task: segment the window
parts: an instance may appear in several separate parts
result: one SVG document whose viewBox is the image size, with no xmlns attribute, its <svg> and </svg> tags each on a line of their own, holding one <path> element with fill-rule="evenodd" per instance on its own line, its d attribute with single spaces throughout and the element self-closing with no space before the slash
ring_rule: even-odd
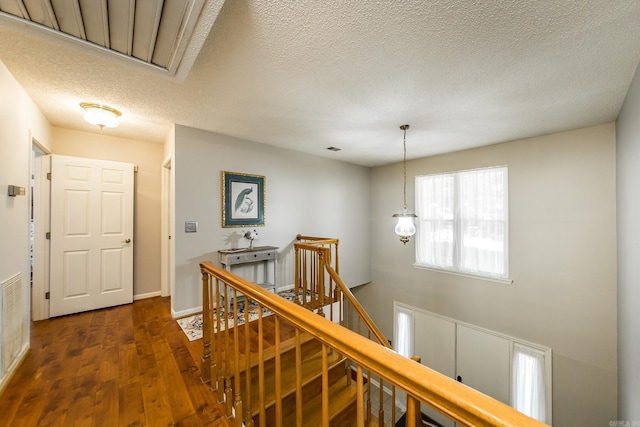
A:
<svg viewBox="0 0 640 427">
<path fill-rule="evenodd" d="M 508 191 L 507 166 L 421 176 L 416 177 L 416 209 L 419 219 L 419 225 L 416 240 L 416 261 L 418 265 L 476 275 L 506 279 L 508 275 Z"/>
<path fill-rule="evenodd" d="M 394 333 L 394 348 L 396 352 L 408 358 L 413 357 L 413 338 L 414 334 L 413 327 L 413 310 L 394 304 L 395 317 L 394 315 L 395 322 Z"/>
<path fill-rule="evenodd" d="M 512 406 L 517 410 L 531 417 L 543 422 L 546 422 L 546 401 L 545 370 L 546 366 L 545 359 L 545 352 L 518 344 L 514 344 L 513 349 L 511 398 Z"/>
</svg>

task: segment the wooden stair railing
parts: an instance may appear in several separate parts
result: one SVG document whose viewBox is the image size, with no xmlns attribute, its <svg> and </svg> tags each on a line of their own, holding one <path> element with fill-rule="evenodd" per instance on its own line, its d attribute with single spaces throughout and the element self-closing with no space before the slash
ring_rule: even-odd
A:
<svg viewBox="0 0 640 427">
<path fill-rule="evenodd" d="M 295 283 L 296 295 L 310 293 L 315 296 L 311 301 L 320 301 L 320 307 L 319 314 L 323 314 L 322 307 L 325 302 L 333 308 L 330 312 L 329 319 L 347 328 L 351 329 L 385 347 L 391 348 L 391 345 L 339 276 L 339 270 L 338 239 L 297 235 L 298 243 L 294 244 L 296 259 Z M 366 385 L 366 404 L 367 419 L 371 419 L 371 389 L 372 381 L 368 381 Z M 378 401 L 383 402 L 385 384 L 382 379 L 376 378 L 378 389 Z M 384 420 L 384 407 L 380 406 L 377 416 L 379 420 Z M 391 419 L 396 419 L 396 407 L 392 404 L 391 411 Z M 394 385 L 388 385 L 391 387 L 392 401 L 396 399 Z M 365 371 L 366 378 L 371 378 L 371 372 Z"/>
<path fill-rule="evenodd" d="M 208 262 L 200 263 L 203 282 L 203 336 L 202 379 L 210 384 L 220 402 L 225 402 L 228 417 L 234 417 L 236 426 L 355 426 L 359 427 L 381 425 L 382 421 L 367 417 L 365 402 L 366 372 L 405 393 L 407 397 L 407 426 L 416 427 L 421 403 L 429 405 L 462 425 L 475 426 L 540 426 L 544 425 L 487 396 L 400 355 L 362 335 L 341 326 L 301 306 L 269 292 Z M 225 303 L 233 296 L 232 312 L 222 316 Z M 238 293 L 244 295 L 245 313 L 239 311 Z M 249 316 L 249 305 L 255 309 L 256 319 Z M 317 375 L 313 374 L 312 366 L 319 367 Z"/>
</svg>

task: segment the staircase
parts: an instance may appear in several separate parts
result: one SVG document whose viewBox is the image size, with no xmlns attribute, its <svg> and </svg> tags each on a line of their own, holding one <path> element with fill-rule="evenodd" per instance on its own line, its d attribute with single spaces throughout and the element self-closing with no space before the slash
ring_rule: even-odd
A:
<svg viewBox="0 0 640 427">
<path fill-rule="evenodd" d="M 407 427 L 426 426 L 420 415 L 421 405 L 426 404 L 446 415 L 459 425 L 468 425 L 536 427 L 542 424 L 489 397 L 432 370 L 391 350 L 388 342 L 339 277 L 338 271 L 337 240 L 300 237 L 295 245 L 295 302 L 289 301 L 208 262 L 201 262 L 203 301 L 203 349 L 201 375 L 204 382 L 209 383 L 219 402 L 224 402 L 227 417 L 234 419 L 236 426 L 313 427 L 384 427 L 385 414 L 382 409 L 374 415 L 371 411 L 371 382 L 378 382 L 379 400 L 383 400 L 382 389 L 391 390 L 392 401 L 396 401 L 396 390 L 402 392 L 407 411 L 404 418 Z M 391 405 L 391 419 L 396 419 L 395 405 Z M 243 295 L 244 307 L 238 304 L 239 293 Z"/>
<path fill-rule="evenodd" d="M 227 377 L 218 379 L 223 385 L 222 395 L 234 410 L 234 417 L 238 419 L 238 411 L 243 411 L 242 418 L 246 425 L 276 426 L 281 419 L 281 426 L 321 426 L 323 417 L 322 390 L 326 390 L 329 397 L 326 410 L 328 425 L 339 427 L 356 427 L 358 389 L 354 380 L 355 374 L 345 356 L 334 350 L 324 347 L 320 341 L 307 332 L 299 332 L 286 322 L 276 320 L 274 316 L 267 316 L 262 318 L 262 338 L 260 342 L 259 320 L 228 329 L 228 334 L 222 333 L 224 341 L 218 343 L 222 348 L 220 361 L 226 360 L 226 351 L 235 347 L 236 333 L 239 353 L 228 358 L 229 362 L 221 371 L 230 373 Z M 372 417 L 366 425 L 380 426 L 376 418 Z M 250 342 L 247 348 L 247 330 Z M 262 346 L 262 357 L 258 355 Z M 276 321 L 279 327 L 276 333 Z M 242 402 L 241 407 L 235 403 Z"/>
</svg>

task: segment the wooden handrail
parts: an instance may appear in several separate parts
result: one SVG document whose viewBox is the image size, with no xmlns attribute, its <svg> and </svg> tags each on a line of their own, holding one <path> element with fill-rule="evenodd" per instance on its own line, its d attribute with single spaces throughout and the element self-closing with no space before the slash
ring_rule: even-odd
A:
<svg viewBox="0 0 640 427">
<path fill-rule="evenodd" d="M 329 265 L 325 263 L 325 268 L 328 273 L 349 303 L 351 307 L 355 310 L 357 314 L 371 333 L 376 338 L 376 342 L 381 345 L 388 348 L 392 348 L 389 342 L 358 301 L 347 286 L 344 283 L 335 270 Z"/>
<path fill-rule="evenodd" d="M 301 331 L 309 333 L 327 346 L 346 356 L 357 369 L 359 380 L 363 369 L 367 370 L 406 393 L 409 398 L 429 405 L 462 425 L 475 426 L 511 426 L 532 427 L 546 425 L 528 417 L 508 406 L 437 372 L 372 341 L 352 331 L 313 313 L 300 306 L 269 292 L 254 284 L 208 262 L 202 262 L 200 266 L 203 277 L 203 284 L 207 286 L 205 293 L 211 294 L 210 286 L 215 283 L 215 287 L 220 282 L 244 294 L 245 298 L 252 300 L 272 311 L 276 317 L 276 325 L 281 318 Z M 203 301 L 203 312 L 210 308 L 210 300 Z M 203 370 L 207 370 L 204 363 L 211 364 L 210 360 L 203 355 Z M 407 426 L 414 426 L 415 422 L 407 418 Z M 206 336 L 204 343 L 207 349 Z"/>
</svg>

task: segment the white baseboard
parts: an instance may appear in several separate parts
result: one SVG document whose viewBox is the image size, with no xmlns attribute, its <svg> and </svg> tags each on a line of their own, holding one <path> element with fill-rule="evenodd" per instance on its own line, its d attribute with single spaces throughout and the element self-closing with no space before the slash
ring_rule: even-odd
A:
<svg viewBox="0 0 640 427">
<path fill-rule="evenodd" d="M 180 311 L 171 311 L 172 318 L 176 319 L 188 316 L 202 312 L 202 306 L 198 307 Z"/>
<path fill-rule="evenodd" d="M 161 292 L 159 291 L 155 291 L 157 292 L 153 292 L 142 294 L 134 295 L 133 298 L 134 301 L 144 299 L 150 298 L 158 296 L 161 296 Z"/>
<path fill-rule="evenodd" d="M 22 364 L 27 355 L 30 348 L 29 345 L 25 345 L 20 354 L 16 359 L 2 378 L 0 378 L 0 395 L 1 395 L 20 365 Z"/>
</svg>

